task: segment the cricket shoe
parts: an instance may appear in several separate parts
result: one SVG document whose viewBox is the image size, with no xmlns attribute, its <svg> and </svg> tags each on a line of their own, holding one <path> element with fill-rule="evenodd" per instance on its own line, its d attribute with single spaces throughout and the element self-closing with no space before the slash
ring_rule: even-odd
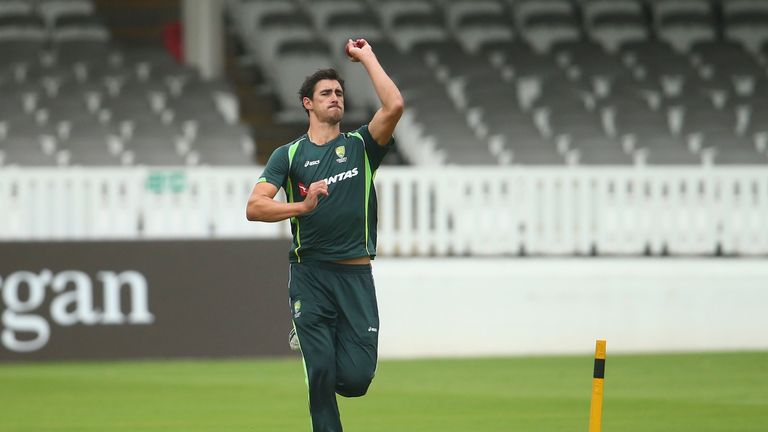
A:
<svg viewBox="0 0 768 432">
<path fill-rule="evenodd" d="M 289 333 L 289 345 L 291 350 L 295 351 L 299 351 L 300 349 L 299 339 L 298 339 L 295 328 L 292 328 Z"/>
</svg>

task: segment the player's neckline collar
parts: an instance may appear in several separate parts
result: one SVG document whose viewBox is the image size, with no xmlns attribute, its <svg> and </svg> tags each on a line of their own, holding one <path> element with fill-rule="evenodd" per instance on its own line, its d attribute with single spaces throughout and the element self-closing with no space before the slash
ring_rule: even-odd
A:
<svg viewBox="0 0 768 432">
<path fill-rule="evenodd" d="M 305 134 L 307 142 L 317 147 L 325 147 L 334 142 L 335 141 L 339 140 L 343 135 L 344 137 L 344 133 L 340 132 L 337 136 L 330 140 L 322 144 L 318 144 L 311 139 L 308 132 Z"/>
</svg>

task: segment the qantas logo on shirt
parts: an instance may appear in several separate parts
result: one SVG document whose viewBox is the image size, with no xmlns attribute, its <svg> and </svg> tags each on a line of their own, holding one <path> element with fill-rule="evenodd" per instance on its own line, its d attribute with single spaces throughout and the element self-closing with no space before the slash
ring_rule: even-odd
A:
<svg viewBox="0 0 768 432">
<path fill-rule="evenodd" d="M 357 176 L 359 173 L 357 166 L 351 170 L 346 171 L 327 178 L 323 179 L 328 185 L 348 179 Z M 302 197 L 306 197 L 308 194 L 308 187 L 302 182 L 298 182 L 299 193 Z"/>
<path fill-rule="evenodd" d="M 351 170 L 337 174 L 337 175 L 324 179 L 327 184 L 330 185 L 336 182 L 338 182 L 354 177 L 358 175 L 358 168 L 356 167 Z"/>
</svg>

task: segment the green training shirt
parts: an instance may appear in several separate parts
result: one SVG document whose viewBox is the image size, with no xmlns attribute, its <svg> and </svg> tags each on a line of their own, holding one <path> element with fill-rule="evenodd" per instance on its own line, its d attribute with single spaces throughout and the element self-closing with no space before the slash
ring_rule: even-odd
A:
<svg viewBox="0 0 768 432">
<path fill-rule="evenodd" d="M 291 219 L 293 241 L 290 253 L 290 262 L 295 263 L 311 261 L 334 261 L 365 256 L 375 257 L 376 251 L 377 201 L 373 180 L 376 172 L 393 141 L 384 146 L 377 144 L 368 131 L 366 124 L 354 131 L 342 134 L 322 146 L 311 142 L 306 134 L 294 141 L 278 148 L 273 152 L 258 182 L 267 182 L 285 190 L 288 202 L 303 202 L 311 183 L 324 179 L 328 185 L 328 196 L 320 196 L 317 207 L 311 212 Z"/>
</svg>

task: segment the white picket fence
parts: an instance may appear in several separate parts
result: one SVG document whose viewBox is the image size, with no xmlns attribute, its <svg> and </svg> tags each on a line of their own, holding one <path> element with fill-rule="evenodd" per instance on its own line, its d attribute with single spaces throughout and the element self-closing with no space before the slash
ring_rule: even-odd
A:
<svg viewBox="0 0 768 432">
<path fill-rule="evenodd" d="M 722 168 L 537 168 L 455 167 L 403 168 L 383 167 L 376 176 L 379 203 L 379 253 L 383 255 L 424 256 L 473 255 L 537 255 L 670 253 L 682 255 L 722 253 L 757 255 L 768 254 L 768 169 L 756 167 Z M 0 241 L 196 238 L 255 238 L 289 236 L 288 223 L 269 224 L 248 222 L 245 218 L 245 204 L 261 168 L 247 169 L 180 168 L 66 169 L 0 169 Z"/>
</svg>

